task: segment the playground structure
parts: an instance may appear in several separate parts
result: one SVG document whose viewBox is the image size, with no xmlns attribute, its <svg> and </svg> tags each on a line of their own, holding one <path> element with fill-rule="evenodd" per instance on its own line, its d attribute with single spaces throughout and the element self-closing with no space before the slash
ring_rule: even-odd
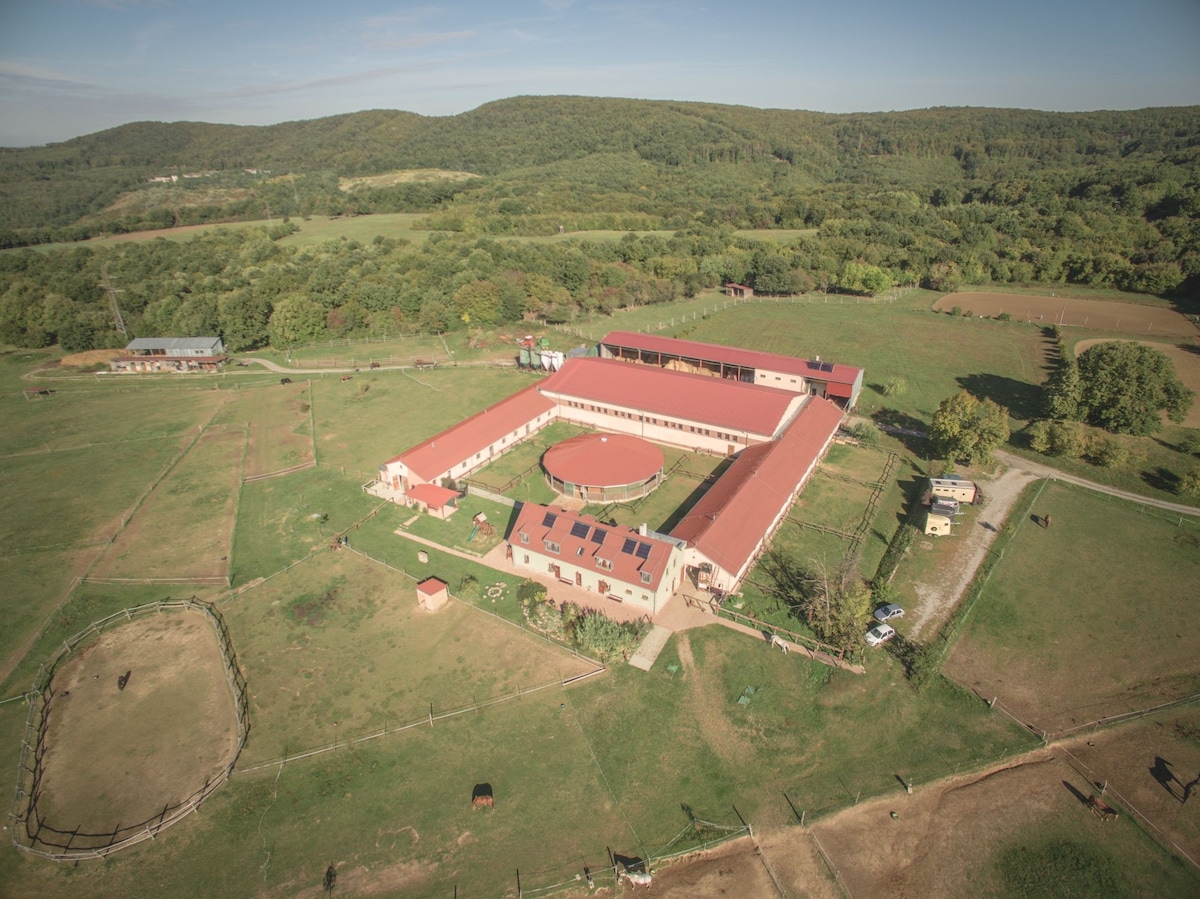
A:
<svg viewBox="0 0 1200 899">
<path fill-rule="evenodd" d="M 472 543 L 477 535 L 481 535 L 486 538 L 494 537 L 495 533 L 495 528 L 487 519 L 486 513 L 481 512 L 476 514 L 473 518 L 474 525 L 466 541 Z"/>
</svg>

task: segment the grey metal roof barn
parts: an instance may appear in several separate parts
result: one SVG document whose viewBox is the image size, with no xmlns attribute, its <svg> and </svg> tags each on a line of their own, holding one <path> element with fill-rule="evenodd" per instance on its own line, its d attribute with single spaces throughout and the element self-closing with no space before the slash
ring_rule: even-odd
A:
<svg viewBox="0 0 1200 899">
<path fill-rule="evenodd" d="M 127 345 L 126 349 L 131 352 L 191 356 L 208 356 L 219 355 L 225 351 L 221 337 L 170 337 L 136 338 Z"/>
</svg>

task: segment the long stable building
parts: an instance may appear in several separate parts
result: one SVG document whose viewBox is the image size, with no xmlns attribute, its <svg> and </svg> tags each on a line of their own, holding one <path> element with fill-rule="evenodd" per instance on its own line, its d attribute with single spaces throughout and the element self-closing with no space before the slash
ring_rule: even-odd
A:
<svg viewBox="0 0 1200 899">
<path fill-rule="evenodd" d="M 862 388 L 864 370 L 857 367 L 813 360 L 807 360 L 770 353 L 625 331 L 616 331 L 607 335 L 600 343 L 600 356 L 678 371 L 699 374 L 828 398 L 848 409 L 855 405 Z"/>
<path fill-rule="evenodd" d="M 671 584 L 689 579 L 698 590 L 735 591 L 831 443 L 846 409 L 854 404 L 862 385 L 863 369 L 626 332 L 612 332 L 600 344 L 602 358 L 569 358 L 558 372 L 385 462 L 367 490 L 384 498 L 411 505 L 413 488 L 463 479 L 557 419 L 613 434 L 737 459 L 670 535 L 644 534 L 640 540 L 668 557 L 674 548 L 681 550 L 682 568 Z M 661 464 L 639 449 L 637 462 L 619 460 L 620 439 L 606 449 L 602 438 L 565 444 L 547 454 L 551 483 L 561 492 L 588 500 L 610 498 L 610 492 L 643 493 L 661 483 Z M 601 581 L 611 589 L 604 594 L 645 604 L 651 612 L 661 605 L 659 582 L 648 592 L 642 576 L 627 584 L 615 572 Z M 516 528 L 508 540 L 514 564 L 527 557 L 541 571 L 565 570 L 563 558 L 517 546 Z M 546 508 L 526 503 L 519 517 L 529 516 L 547 518 Z"/>
</svg>

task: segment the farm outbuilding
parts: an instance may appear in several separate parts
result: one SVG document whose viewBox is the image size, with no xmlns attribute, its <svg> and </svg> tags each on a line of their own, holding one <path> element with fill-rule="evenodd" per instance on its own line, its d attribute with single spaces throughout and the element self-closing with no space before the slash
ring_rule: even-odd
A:
<svg viewBox="0 0 1200 899">
<path fill-rule="evenodd" d="M 218 337 L 201 337 L 185 338 L 172 337 L 168 338 L 135 338 L 126 347 L 127 355 L 112 359 L 109 364 L 113 371 L 166 372 L 217 371 L 228 361 L 222 339 Z"/>
<path fill-rule="evenodd" d="M 428 483 L 423 483 L 411 488 L 406 497 L 405 504 L 422 512 L 441 519 L 448 519 L 457 509 L 457 500 L 460 494 L 455 490 Z"/>
<path fill-rule="evenodd" d="M 430 577 L 418 583 L 417 588 L 417 596 L 419 605 L 428 611 L 436 611 L 440 609 L 449 601 L 448 584 L 439 578 L 435 577 Z"/>
<path fill-rule="evenodd" d="M 954 500 L 959 503 L 974 504 L 978 497 L 978 490 L 974 482 L 952 475 L 944 475 L 940 478 L 930 478 L 930 489 L 931 497 L 935 498 L 942 497 Z"/>
</svg>

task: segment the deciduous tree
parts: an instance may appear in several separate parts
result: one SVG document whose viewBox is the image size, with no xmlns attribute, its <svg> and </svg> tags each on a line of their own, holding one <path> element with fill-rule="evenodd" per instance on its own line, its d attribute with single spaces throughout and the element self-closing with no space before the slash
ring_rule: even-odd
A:
<svg viewBox="0 0 1200 899">
<path fill-rule="evenodd" d="M 1195 394 L 1175 377 L 1171 361 L 1165 354 L 1151 347 L 1128 341 L 1113 341 L 1092 346 L 1081 354 L 1078 361 L 1079 377 L 1079 407 L 1084 421 L 1112 432 L 1143 436 L 1161 430 L 1160 413 L 1165 411 L 1172 422 L 1181 422 L 1190 408 Z"/>
<path fill-rule="evenodd" d="M 1010 434 L 1007 409 L 988 399 L 980 400 L 964 389 L 957 394 L 943 400 L 933 418 L 930 430 L 930 437 L 937 452 L 945 458 L 955 462 L 970 464 L 977 461 L 989 462 L 992 452 L 1006 441 Z"/>
</svg>

